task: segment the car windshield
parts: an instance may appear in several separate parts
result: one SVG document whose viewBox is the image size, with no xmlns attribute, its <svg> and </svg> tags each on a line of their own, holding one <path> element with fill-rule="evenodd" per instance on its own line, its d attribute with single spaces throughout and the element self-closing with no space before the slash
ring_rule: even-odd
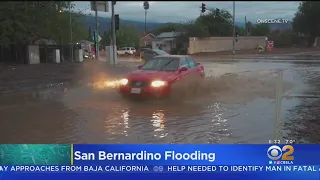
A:
<svg viewBox="0 0 320 180">
<path fill-rule="evenodd" d="M 154 58 L 143 65 L 140 69 L 143 70 L 155 70 L 172 71 L 176 71 L 178 69 L 179 63 L 179 59 L 177 58 Z"/>
<path fill-rule="evenodd" d="M 168 54 L 164 51 L 160 50 L 152 50 L 155 52 L 159 55 L 166 55 Z"/>
</svg>

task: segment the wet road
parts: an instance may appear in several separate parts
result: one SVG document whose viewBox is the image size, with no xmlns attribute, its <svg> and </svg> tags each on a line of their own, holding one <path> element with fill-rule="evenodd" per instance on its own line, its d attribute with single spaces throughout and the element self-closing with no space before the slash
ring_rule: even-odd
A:
<svg viewBox="0 0 320 180">
<path fill-rule="evenodd" d="M 204 63 L 208 80 L 198 88 L 199 93 L 195 94 L 188 92 L 183 98 L 172 101 L 155 101 L 139 102 L 122 99 L 114 89 L 110 88 L 97 89 L 90 86 L 72 87 L 58 87 L 37 92 L 6 95 L 0 97 L 0 143 L 193 143 L 268 143 L 268 139 L 273 139 L 275 132 L 275 128 L 279 129 L 282 138 L 298 138 L 291 133 L 290 119 L 300 115 L 296 109 L 302 102 L 301 98 L 283 98 L 281 111 L 283 120 L 278 127 L 275 127 L 275 92 L 277 80 L 277 70 L 284 70 L 284 94 L 293 96 L 316 95 L 319 91 L 315 80 L 320 76 L 319 64 L 265 63 L 261 62 L 249 63 Z"/>
</svg>

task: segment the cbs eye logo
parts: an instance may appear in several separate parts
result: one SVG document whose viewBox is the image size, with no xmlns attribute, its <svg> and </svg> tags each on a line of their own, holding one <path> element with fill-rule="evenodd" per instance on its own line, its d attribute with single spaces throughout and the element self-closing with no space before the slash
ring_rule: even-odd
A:
<svg viewBox="0 0 320 180">
<path fill-rule="evenodd" d="M 272 160 L 277 160 L 290 161 L 294 160 L 294 155 L 293 157 L 294 150 L 293 146 L 289 145 L 286 145 L 282 147 L 282 149 L 278 146 L 276 145 L 272 145 L 274 146 L 270 146 L 267 151 L 267 156 Z"/>
</svg>

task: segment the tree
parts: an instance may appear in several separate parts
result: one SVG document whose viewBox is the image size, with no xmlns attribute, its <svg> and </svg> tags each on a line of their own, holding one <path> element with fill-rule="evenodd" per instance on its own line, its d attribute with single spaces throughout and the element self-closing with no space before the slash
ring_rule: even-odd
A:
<svg viewBox="0 0 320 180">
<path fill-rule="evenodd" d="M 267 36 L 270 32 L 270 30 L 268 24 L 257 24 L 253 26 L 250 33 L 251 36 Z"/>
<path fill-rule="evenodd" d="M 159 34 L 162 32 L 174 31 L 182 33 L 176 38 L 176 49 L 174 49 L 172 53 L 186 52 L 186 48 L 188 47 L 190 37 L 206 38 L 207 37 L 232 37 L 233 33 L 232 15 L 226 10 L 220 10 L 218 15 L 216 9 L 208 9 L 208 13 L 200 16 L 194 21 L 190 21 L 186 23 L 176 24 L 170 24 L 161 27 L 153 31 L 155 34 Z M 241 37 L 247 34 L 244 28 L 238 27 L 236 25 L 235 29 Z"/>
<path fill-rule="evenodd" d="M 312 46 L 314 42 L 316 37 L 320 35 L 320 18 L 319 20 L 320 14 L 320 3 L 319 3 L 315 1 L 303 1 L 299 6 L 297 11 L 293 20 L 293 24 L 292 24 L 294 32 L 305 34 L 303 35 L 309 36 L 308 42 L 308 46 Z"/>
<path fill-rule="evenodd" d="M 90 25 L 88 31 L 88 35 L 87 39 L 88 41 L 92 41 L 92 37 L 93 33 L 92 35 L 92 29 Z"/>
<path fill-rule="evenodd" d="M 172 52 L 170 53 L 177 54 L 185 54 L 187 53 L 187 49 L 189 42 L 189 38 L 192 37 L 196 37 L 200 38 L 209 37 L 210 35 L 207 29 L 199 22 L 193 21 L 189 21 L 181 26 L 177 31 L 181 33 L 177 38 L 176 36 L 176 48 L 172 50 Z"/>
<path fill-rule="evenodd" d="M 4 46 L 8 46 L 11 44 L 31 44 L 40 39 L 46 39 L 55 40 L 59 42 L 63 42 L 70 41 L 70 33 L 71 32 L 67 33 L 66 29 L 69 29 L 69 13 L 63 11 L 69 8 L 69 4 L 72 8 L 74 6 L 68 1 L 52 1 L 48 2 L 44 1 L 4 1 L 0 3 L 0 15 L 1 19 L 0 28 L 0 43 Z M 74 31 L 74 40 L 81 37 L 83 32 L 80 28 L 83 28 L 79 21 L 80 16 L 76 13 L 71 13 L 72 19 L 72 24 Z"/>
<path fill-rule="evenodd" d="M 116 34 L 117 46 L 120 47 L 134 47 L 138 48 L 139 44 L 139 39 L 137 35 L 136 27 L 133 25 L 124 25 L 118 30 L 117 30 Z M 105 33 L 103 35 L 101 44 L 103 47 L 108 45 L 112 43 L 110 43 L 111 35 L 110 31 L 105 31 Z"/>
<path fill-rule="evenodd" d="M 102 36 L 102 41 L 101 39 L 100 44 L 102 47 L 109 46 L 111 43 L 111 39 L 112 37 L 111 32 L 109 29 L 108 31 L 104 31 L 103 35 Z M 118 46 L 118 43 L 117 44 Z"/>
<path fill-rule="evenodd" d="M 216 9 L 208 9 L 209 13 L 205 15 L 203 15 L 197 18 L 195 23 L 198 25 L 204 26 L 203 27 L 205 30 L 206 28 L 210 36 L 232 36 L 233 33 L 232 16 L 228 11 L 224 10 L 220 10 L 220 12 L 218 16 L 217 13 Z"/>
<path fill-rule="evenodd" d="M 158 28 L 153 31 L 153 34 L 158 35 L 164 32 L 175 32 L 179 31 L 180 27 L 181 29 L 181 24 L 175 24 L 169 23 L 171 24 L 167 24 Z"/>
<path fill-rule="evenodd" d="M 271 32 L 269 36 L 268 35 L 268 39 L 274 41 L 274 47 L 292 47 L 294 45 L 299 45 L 302 43 L 298 41 L 300 40 L 299 39 L 297 35 L 297 34 L 290 29 L 289 30 L 283 31 L 278 30 Z"/>
<path fill-rule="evenodd" d="M 248 21 L 245 26 L 247 27 L 245 27 L 246 29 L 246 35 L 251 35 L 253 25 L 252 22 Z"/>
</svg>

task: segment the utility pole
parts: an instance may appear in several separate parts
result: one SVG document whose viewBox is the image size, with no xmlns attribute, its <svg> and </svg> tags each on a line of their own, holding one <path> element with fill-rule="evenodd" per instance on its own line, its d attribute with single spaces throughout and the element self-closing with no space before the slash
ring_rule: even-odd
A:
<svg viewBox="0 0 320 180">
<path fill-rule="evenodd" d="M 110 21 L 108 22 L 109 26 L 109 33 L 110 45 L 114 44 L 112 42 L 112 21 Z"/>
<path fill-rule="evenodd" d="M 116 63 L 117 59 L 116 61 L 117 56 L 116 47 L 116 36 L 115 23 L 115 19 L 114 6 L 116 3 L 116 1 L 112 1 L 111 5 L 112 3 L 111 11 L 112 9 L 112 37 L 113 53 L 113 63 L 111 64 L 116 65 L 117 61 Z"/>
<path fill-rule="evenodd" d="M 69 3 L 69 20 L 70 34 L 70 43 L 71 47 L 70 48 L 71 59 L 72 63 L 74 61 L 73 46 L 73 37 L 72 26 L 71 11 L 71 0 Z"/>
<path fill-rule="evenodd" d="M 248 29 L 246 15 L 245 18 L 245 35 L 248 36 Z"/>
<path fill-rule="evenodd" d="M 96 59 L 99 60 L 99 40 L 98 42 L 99 29 L 98 14 L 98 4 L 96 0 L 95 3 L 95 16 L 96 26 L 96 30 L 94 35 L 95 45 L 96 45 L 95 47 L 95 51 Z"/>
<path fill-rule="evenodd" d="M 147 32 L 147 11 L 150 7 L 150 6 L 148 2 L 149 1 L 145 1 L 143 4 L 143 6 L 145 10 L 145 35 Z"/>
<path fill-rule="evenodd" d="M 235 53 L 235 1 L 233 1 L 233 56 Z"/>
<path fill-rule="evenodd" d="M 147 32 L 147 10 L 145 10 L 145 35 Z"/>
</svg>

